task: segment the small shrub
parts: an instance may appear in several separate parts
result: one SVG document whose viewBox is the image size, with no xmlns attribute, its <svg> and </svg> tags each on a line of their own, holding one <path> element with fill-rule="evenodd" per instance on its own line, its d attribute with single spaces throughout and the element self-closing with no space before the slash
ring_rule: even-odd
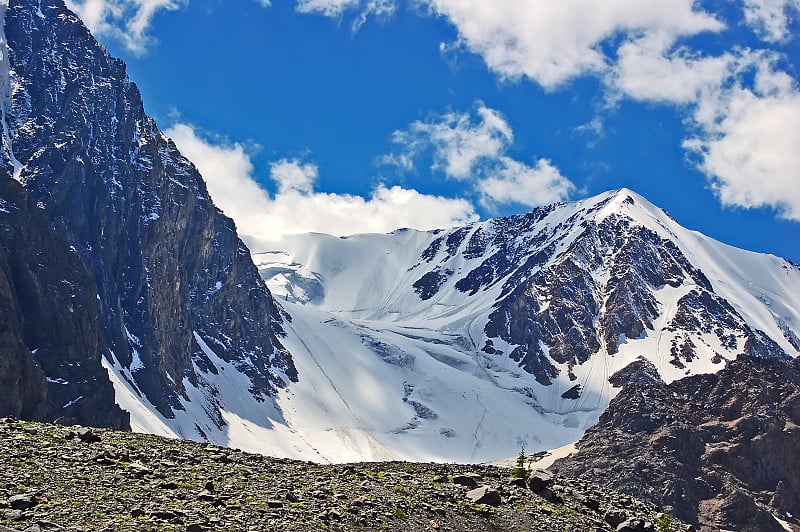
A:
<svg viewBox="0 0 800 532">
<path fill-rule="evenodd" d="M 527 480 L 530 475 L 530 469 L 526 467 L 526 456 L 524 451 L 524 447 L 522 447 L 520 453 L 517 458 L 516 463 L 516 467 L 513 468 L 511 472 L 511 476 L 515 478 L 519 478 Z"/>
<path fill-rule="evenodd" d="M 656 528 L 657 532 L 672 532 L 673 528 L 672 525 L 672 521 L 669 515 L 663 514 L 660 518 L 656 520 Z"/>
</svg>

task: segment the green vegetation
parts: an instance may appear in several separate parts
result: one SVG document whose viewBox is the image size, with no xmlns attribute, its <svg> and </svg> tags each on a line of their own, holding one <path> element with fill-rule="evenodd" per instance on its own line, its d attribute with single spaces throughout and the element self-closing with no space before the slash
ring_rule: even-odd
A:
<svg viewBox="0 0 800 532">
<path fill-rule="evenodd" d="M 520 453 L 517 458 L 516 463 L 516 467 L 513 468 L 511 472 L 511 476 L 515 478 L 519 478 L 527 480 L 530 475 L 531 469 L 526 467 L 526 458 L 524 447 L 522 447 Z"/>
<path fill-rule="evenodd" d="M 656 520 L 656 528 L 657 532 L 672 532 L 673 528 L 672 524 L 672 520 L 669 515 L 663 514 L 660 518 Z"/>
</svg>

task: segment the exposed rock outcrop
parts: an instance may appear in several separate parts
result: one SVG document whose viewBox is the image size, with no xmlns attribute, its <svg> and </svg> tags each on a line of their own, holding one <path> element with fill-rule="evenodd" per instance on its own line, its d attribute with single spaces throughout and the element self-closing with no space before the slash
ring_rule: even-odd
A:
<svg viewBox="0 0 800 532">
<path fill-rule="evenodd" d="M 103 427 L 128 428 L 128 415 L 115 404 L 112 385 L 101 363 L 97 294 L 93 277 L 64 237 L 54 231 L 44 213 L 28 197 L 21 185 L 0 170 L 0 415 L 12 415 L 38 420 L 69 422 Z"/>
<path fill-rule="evenodd" d="M 234 365 L 251 380 L 250 393 L 264 401 L 279 387 L 298 377 L 291 358 L 278 339 L 283 318 L 254 267 L 247 248 L 238 237 L 234 223 L 215 207 L 197 170 L 145 113 L 137 86 L 127 77 L 124 63 L 111 57 L 61 0 L 24 1 L 12 0 L 4 17 L 11 92 L 5 115 L 10 145 L 4 147 L 7 171 L 14 165 L 24 186 L 56 228 L 64 233 L 95 277 L 99 298 L 101 344 L 104 356 L 128 382 L 168 419 L 188 401 L 187 386 L 203 388 L 202 374 L 218 372 L 207 351 Z M 214 390 L 205 390 L 208 411 L 215 411 Z"/>
<path fill-rule="evenodd" d="M 671 383 L 632 381 L 615 398 L 596 426 L 591 428 L 577 445 L 577 453 L 555 463 L 553 469 L 560 473 L 579 476 L 674 510 L 676 516 L 705 530 L 784 531 L 776 517 L 799 529 L 800 497 L 800 359 L 789 362 L 742 355 L 716 374 L 695 376 Z"/>
</svg>

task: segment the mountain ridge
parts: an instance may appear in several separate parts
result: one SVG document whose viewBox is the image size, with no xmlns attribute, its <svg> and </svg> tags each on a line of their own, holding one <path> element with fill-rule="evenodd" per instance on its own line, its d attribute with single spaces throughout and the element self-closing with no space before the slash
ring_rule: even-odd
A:
<svg viewBox="0 0 800 532">
<path fill-rule="evenodd" d="M 0 73 L 3 89 L 3 166 L 22 183 L 53 225 L 73 245 L 97 282 L 102 354 L 117 388 L 130 388 L 137 400 L 166 420 L 181 418 L 192 390 L 207 412 L 206 423 L 181 429 L 196 435 L 224 429 L 215 392 L 202 376 L 218 371 L 207 353 L 211 344 L 216 356 L 248 376 L 250 393 L 256 400 L 268 401 L 278 388 L 297 378 L 290 355 L 280 343 L 282 314 L 263 285 L 234 224 L 213 205 L 200 174 L 146 114 L 137 86 L 128 78 L 124 62 L 112 58 L 61 0 L 30 2 L 11 0 L 2 13 L 4 48 Z"/>
</svg>

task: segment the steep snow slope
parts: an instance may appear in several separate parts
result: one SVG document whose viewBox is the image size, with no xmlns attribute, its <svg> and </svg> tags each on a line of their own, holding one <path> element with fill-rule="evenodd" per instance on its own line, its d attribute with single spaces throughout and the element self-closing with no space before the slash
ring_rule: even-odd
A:
<svg viewBox="0 0 800 532">
<path fill-rule="evenodd" d="M 567 444 L 596 420 L 616 392 L 608 378 L 641 356 L 652 362 L 663 379 L 669 382 L 689 374 L 715 372 L 742 351 L 777 357 L 797 356 L 800 325 L 800 269 L 785 260 L 732 248 L 685 228 L 636 193 L 622 189 L 574 203 L 545 207 L 525 216 L 488 221 L 446 231 L 421 232 L 403 229 L 388 235 L 359 235 L 341 238 L 318 234 L 295 235 L 270 242 L 249 242 L 255 260 L 275 297 L 293 317 L 287 345 L 298 362 L 300 381 L 291 391 L 314 390 L 288 418 L 291 423 L 329 408 L 345 418 L 311 423 L 328 431 L 327 447 L 358 434 L 361 457 L 376 459 L 388 453 L 411 459 L 482 460 L 512 455 L 522 446 L 533 451 Z M 508 322 L 537 305 L 541 309 L 529 321 L 555 324 L 544 333 L 518 332 L 528 327 Z M 583 329 L 563 316 L 582 312 L 593 308 Z M 557 358 L 562 345 L 587 352 L 586 357 Z M 530 364 L 515 352 L 539 348 L 544 355 Z M 292 426 L 312 440 L 311 427 Z M 495 325 L 506 312 L 505 331 Z M 316 407 L 314 397 L 333 396 Z M 362 442 L 381 441 L 379 450 Z M 566 314 L 551 310 L 568 304 Z"/>
<path fill-rule="evenodd" d="M 678 226 L 667 214 L 631 191 L 619 190 L 578 202 L 544 207 L 523 216 L 492 220 L 443 231 L 400 230 L 387 235 L 359 235 L 341 238 L 318 234 L 295 235 L 271 242 L 248 242 L 261 274 L 286 313 L 284 346 L 291 352 L 300 378 L 266 403 L 244 392 L 252 384 L 236 367 L 223 361 L 199 335 L 196 339 L 217 371 L 194 367 L 200 383 L 183 382 L 187 393 L 174 419 L 165 419 L 132 389 L 126 392 L 127 368 L 110 366 L 123 408 L 131 410 L 134 429 L 209 441 L 275 455 L 326 461 L 401 459 L 451 461 L 488 461 L 515 455 L 523 445 L 528 452 L 560 447 L 578 439 L 597 420 L 617 391 L 608 379 L 633 362 L 669 382 L 689 374 L 717 371 L 741 352 L 781 358 L 798 355 L 800 323 L 800 268 L 784 260 L 731 248 Z M 203 408 L 210 392 L 219 408 L 219 417 Z"/>
</svg>

